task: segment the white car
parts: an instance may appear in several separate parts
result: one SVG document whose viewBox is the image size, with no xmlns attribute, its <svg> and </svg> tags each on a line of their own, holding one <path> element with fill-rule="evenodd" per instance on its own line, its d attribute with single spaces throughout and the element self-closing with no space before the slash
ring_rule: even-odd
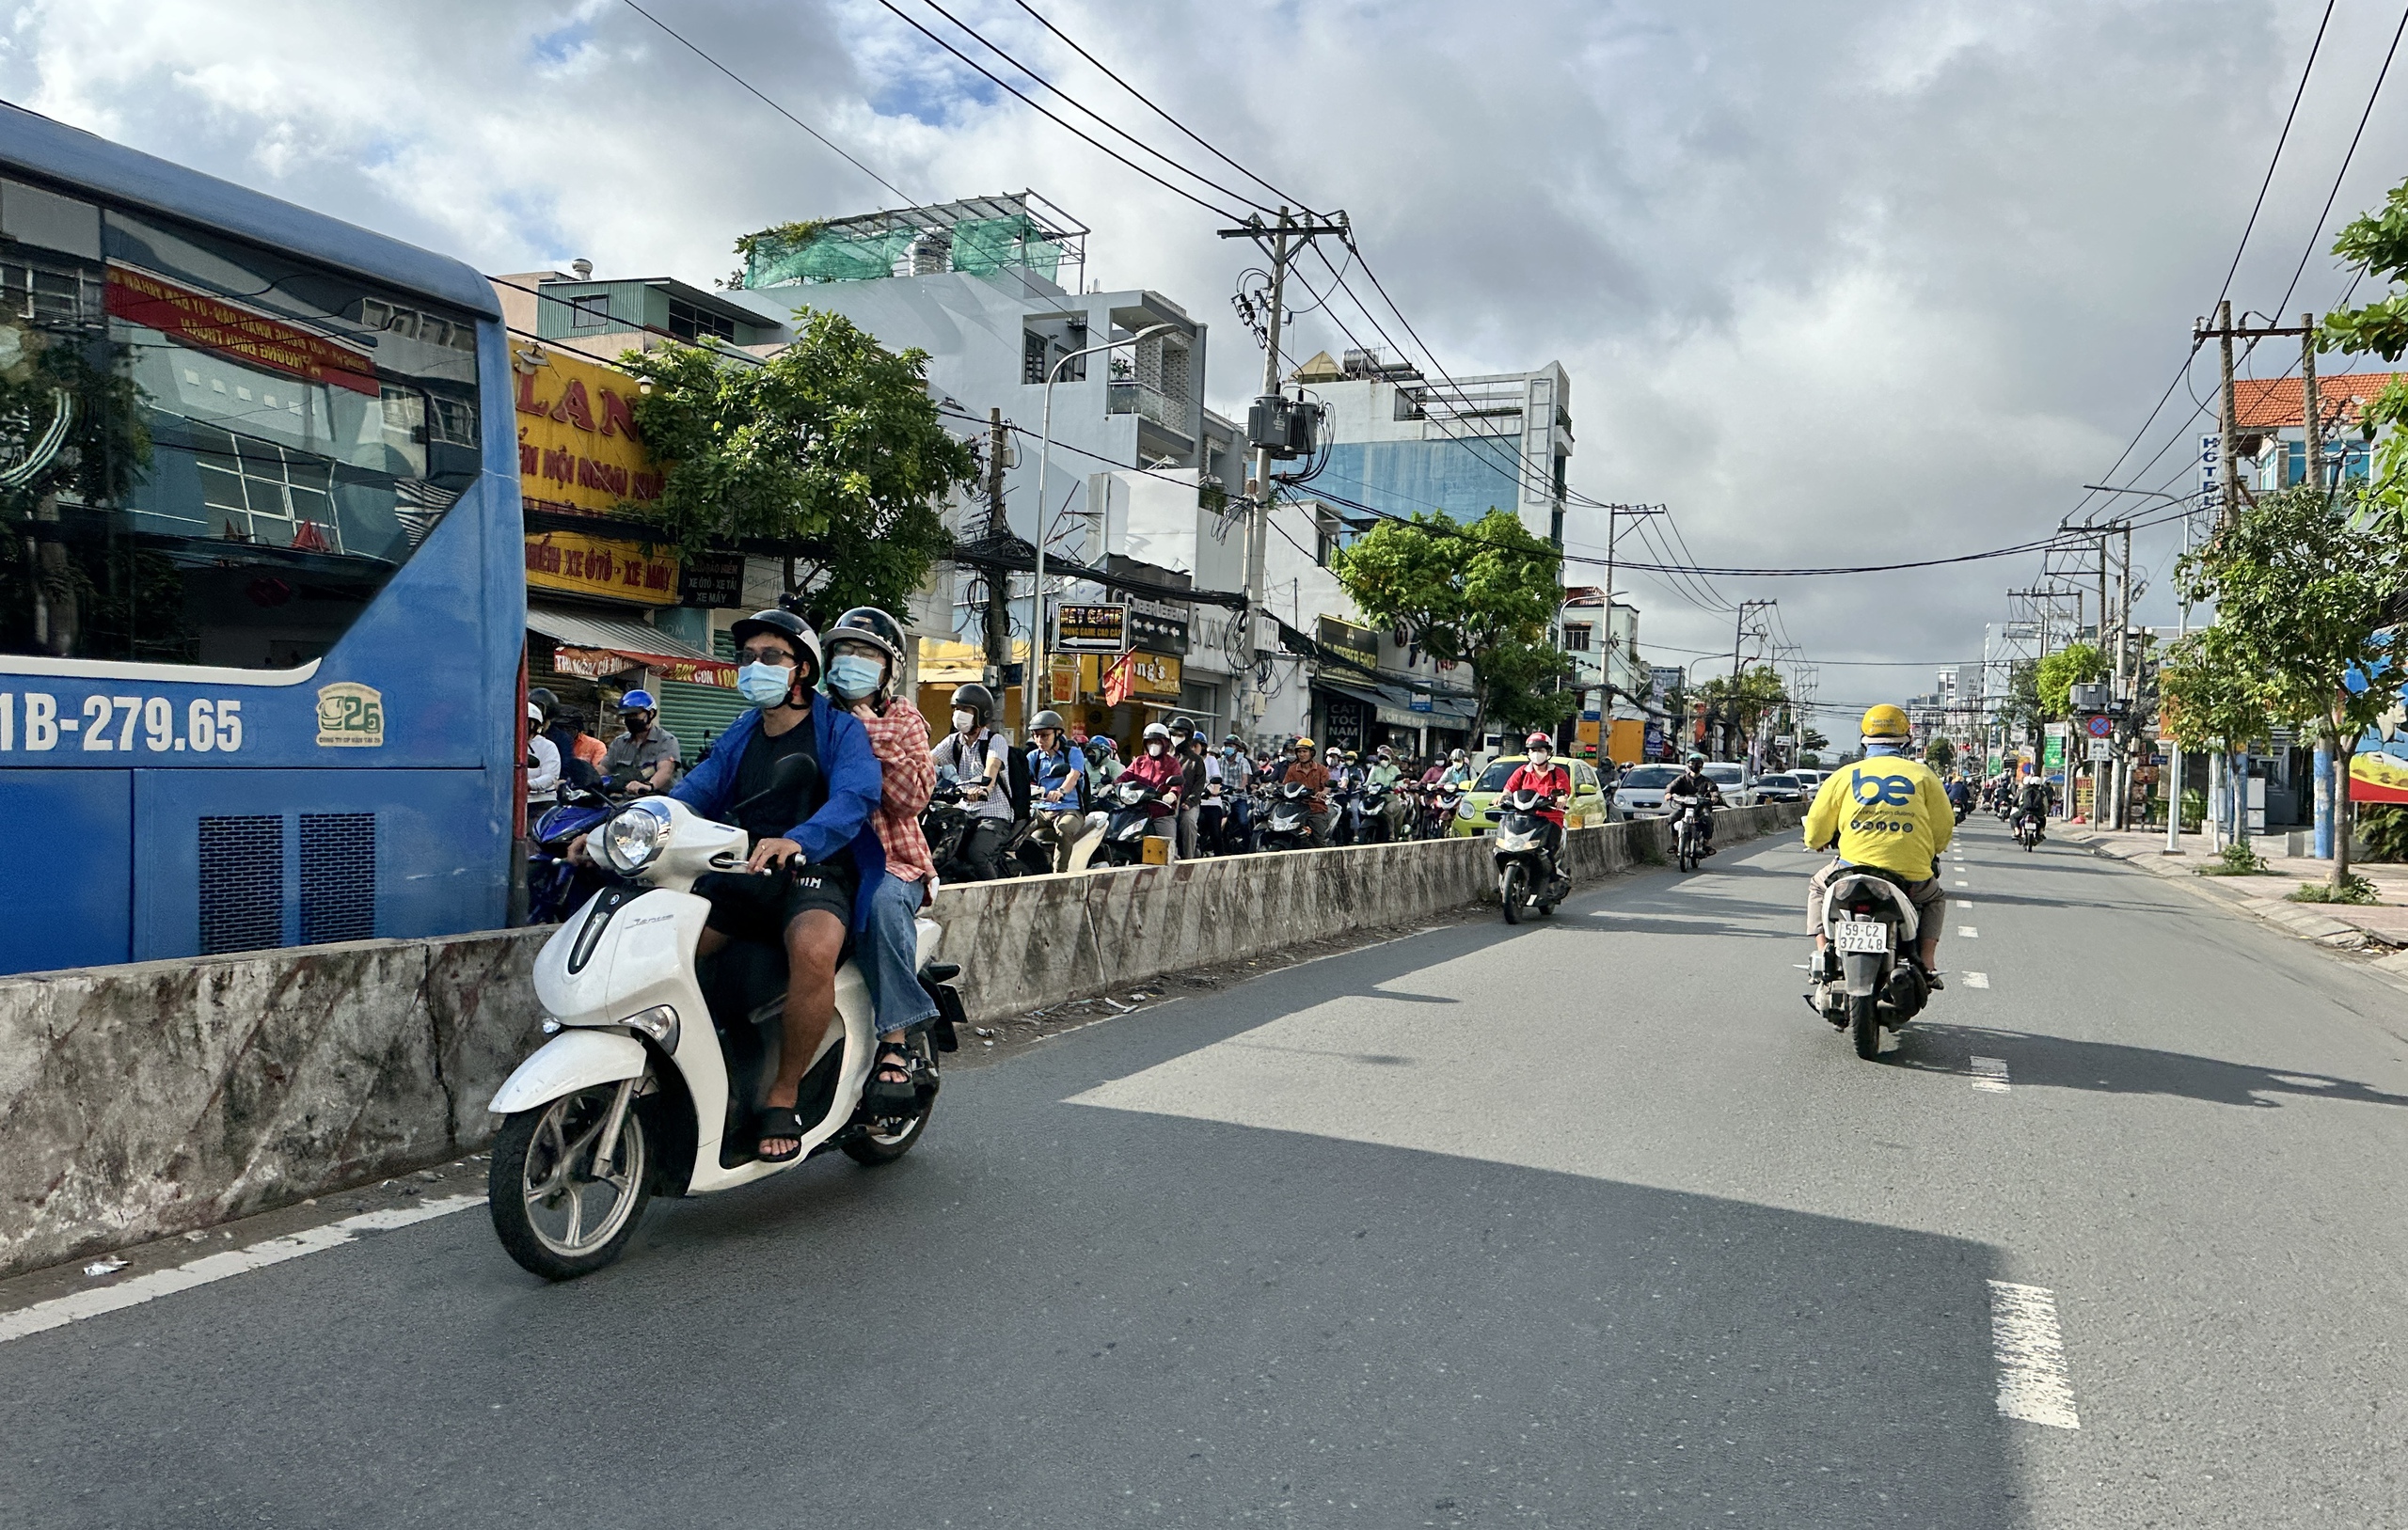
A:
<svg viewBox="0 0 2408 1530">
<path fill-rule="evenodd" d="M 1825 773 L 1818 769 L 1801 768 L 1790 772 L 1798 781 L 1804 791 L 1806 798 L 1811 801 L 1819 790 Z"/>
<path fill-rule="evenodd" d="M 1755 798 L 1748 780 L 1745 766 L 1735 763 L 1709 763 L 1703 766 L 1704 773 L 1720 791 L 1726 805 L 1737 807 L 1753 805 Z"/>
<path fill-rule="evenodd" d="M 1614 806 L 1623 817 L 1662 812 L 1665 788 L 1682 773 L 1681 768 L 1671 765 L 1636 765 L 1622 771 L 1614 795 Z"/>
</svg>

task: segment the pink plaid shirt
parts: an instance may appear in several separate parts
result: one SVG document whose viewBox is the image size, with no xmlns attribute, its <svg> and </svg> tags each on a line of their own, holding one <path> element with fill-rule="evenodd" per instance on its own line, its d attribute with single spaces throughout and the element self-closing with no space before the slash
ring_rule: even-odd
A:
<svg viewBox="0 0 2408 1530">
<path fill-rule="evenodd" d="M 937 772 L 929 757 L 930 740 L 927 721 L 915 707 L 896 700 L 881 717 L 865 702 L 850 709 L 865 729 L 882 772 L 881 802 L 871 817 L 871 827 L 884 847 L 887 872 L 901 880 L 932 883 L 936 874 L 931 853 L 916 820 L 931 797 Z"/>
</svg>

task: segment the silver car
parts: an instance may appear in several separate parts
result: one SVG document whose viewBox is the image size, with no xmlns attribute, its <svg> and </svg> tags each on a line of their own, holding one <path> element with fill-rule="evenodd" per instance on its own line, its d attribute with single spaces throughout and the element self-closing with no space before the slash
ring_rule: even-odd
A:
<svg viewBox="0 0 2408 1530">
<path fill-rule="evenodd" d="M 1683 772 L 1678 766 L 1657 764 L 1634 765 L 1622 772 L 1614 796 L 1614 806 L 1624 817 L 1662 812 L 1665 788 Z"/>
<path fill-rule="evenodd" d="M 1720 792 L 1726 806 L 1752 806 L 1755 798 L 1747 777 L 1746 767 L 1737 763 L 1717 763 L 1705 764 L 1703 771 Z"/>
</svg>

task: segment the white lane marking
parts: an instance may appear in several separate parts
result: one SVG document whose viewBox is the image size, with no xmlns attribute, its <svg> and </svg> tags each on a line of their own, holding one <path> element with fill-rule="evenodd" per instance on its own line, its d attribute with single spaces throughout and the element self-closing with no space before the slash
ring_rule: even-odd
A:
<svg viewBox="0 0 2408 1530">
<path fill-rule="evenodd" d="M 1972 901 L 1968 899 L 1954 900 L 1955 907 L 1961 910 L 1970 910 L 1973 906 Z"/>
<path fill-rule="evenodd" d="M 2005 1093 L 2010 1092 L 2007 1064 L 2002 1059 L 1975 1056 L 1971 1059 L 1972 1075 L 1972 1085 L 1974 1089 L 1986 1092 Z"/>
<path fill-rule="evenodd" d="M 339 1222 L 136 1277 L 118 1286 L 76 1292 L 0 1315 L 0 1344 L 122 1308 L 142 1304 L 170 1294 L 349 1243 L 359 1232 L 389 1230 L 485 1204 L 482 1194 L 448 1198 L 356 1215 Z"/>
<path fill-rule="evenodd" d="M 1999 1368 L 1996 1408 L 2002 1416 L 2061 1428 L 2079 1429 L 2080 1424 L 2068 1378 L 2052 1291 L 2044 1287 L 1989 1280 L 1994 1357 Z"/>
<path fill-rule="evenodd" d="M 1955 881 L 1955 886 L 1958 888 L 1966 888 L 1970 886 L 1969 880 L 1958 879 Z"/>
<path fill-rule="evenodd" d="M 1959 925 L 1958 930 L 1959 937 L 1965 939 L 1978 939 L 1978 931 L 1976 927 L 1968 925 Z"/>
<path fill-rule="evenodd" d="M 1983 972 L 1968 971 L 1961 974 L 1966 986 L 1976 989 L 1988 989 L 1990 986 L 1988 974 Z"/>
</svg>

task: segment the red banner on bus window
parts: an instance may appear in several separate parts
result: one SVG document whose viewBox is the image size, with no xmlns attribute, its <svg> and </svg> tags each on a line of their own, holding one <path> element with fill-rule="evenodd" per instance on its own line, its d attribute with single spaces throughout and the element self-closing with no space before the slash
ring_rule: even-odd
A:
<svg viewBox="0 0 2408 1530">
<path fill-rule="evenodd" d="M 381 393 L 369 355 L 326 338 L 138 270 L 112 264 L 107 273 L 104 306 L 111 316 L 162 332 L 194 347 L 309 382 L 336 386 L 375 397 Z"/>
</svg>

